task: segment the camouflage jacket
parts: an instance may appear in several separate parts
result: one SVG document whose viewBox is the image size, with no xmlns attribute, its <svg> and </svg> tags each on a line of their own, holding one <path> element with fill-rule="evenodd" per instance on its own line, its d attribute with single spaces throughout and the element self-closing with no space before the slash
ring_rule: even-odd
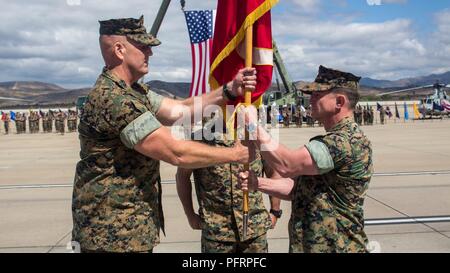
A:
<svg viewBox="0 0 450 273">
<path fill-rule="evenodd" d="M 300 176 L 296 183 L 292 205 L 292 213 L 289 225 L 290 245 L 290 252 L 366 252 L 367 237 L 364 231 L 364 222 L 363 207 L 364 199 L 373 171 L 371 143 L 363 133 L 357 124 L 350 118 L 345 118 L 324 135 L 313 138 L 306 146 L 320 171 L 321 175 L 313 176 Z"/>
<path fill-rule="evenodd" d="M 88 96 L 78 129 L 81 149 L 80 156 L 81 160 L 77 163 L 74 184 L 72 208 L 73 216 L 73 240 L 79 242 L 82 249 L 113 252 L 131 252 L 150 251 L 159 241 L 159 230 L 164 228 L 161 200 L 161 189 L 159 169 L 159 161 L 145 156 L 133 150 L 134 145 L 161 126 L 155 117 L 161 103 L 162 97 L 148 90 L 146 86 L 135 83 L 130 87 L 105 69 Z"/>
<path fill-rule="evenodd" d="M 199 214 L 202 220 L 202 236 L 211 240 L 225 242 L 236 242 L 258 237 L 266 233 L 271 226 L 271 222 L 269 214 L 264 205 L 261 192 L 249 192 L 249 220 L 247 238 L 243 240 L 243 216 L 242 212 L 243 198 L 242 190 L 237 189 L 237 176 L 245 167 L 241 164 L 230 164 L 232 163 L 193 170 L 195 187 L 199 206 Z M 230 147 L 234 145 L 234 141 L 216 140 L 209 141 L 203 140 L 207 145 L 226 147 Z M 258 174 L 259 178 L 262 174 L 262 164 L 260 162 Z M 255 163 L 255 170 L 258 166 Z"/>
</svg>

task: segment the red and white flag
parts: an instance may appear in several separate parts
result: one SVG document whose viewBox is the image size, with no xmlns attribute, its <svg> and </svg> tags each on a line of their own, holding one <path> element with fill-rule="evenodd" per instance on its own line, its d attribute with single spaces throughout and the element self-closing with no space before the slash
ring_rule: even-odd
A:
<svg viewBox="0 0 450 273">
<path fill-rule="evenodd" d="M 259 102 L 264 92 L 271 86 L 273 70 L 273 52 L 270 10 L 279 0 L 218 0 L 216 24 L 214 34 L 213 52 L 210 77 L 209 81 L 213 89 L 215 89 L 232 80 L 238 71 L 245 67 L 245 42 L 244 40 L 247 27 L 253 25 L 253 65 L 256 69 L 258 78 L 256 88 L 252 93 L 252 103 Z M 229 103 L 235 105 L 244 102 L 244 97 Z"/>
</svg>

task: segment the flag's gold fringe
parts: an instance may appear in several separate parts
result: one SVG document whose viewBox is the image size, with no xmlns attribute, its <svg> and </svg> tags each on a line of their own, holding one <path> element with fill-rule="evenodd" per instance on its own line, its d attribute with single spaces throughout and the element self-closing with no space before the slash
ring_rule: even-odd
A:
<svg viewBox="0 0 450 273">
<path fill-rule="evenodd" d="M 223 117 L 225 120 L 225 125 L 227 129 L 228 135 L 233 137 L 233 141 L 237 139 L 237 132 L 235 129 L 236 112 L 239 107 L 241 106 L 245 106 L 245 103 L 239 103 L 235 108 L 233 112 L 230 116 L 227 116 L 226 109 L 226 105 L 222 106 Z M 262 95 L 260 98 L 251 104 L 257 108 L 262 104 Z"/>
</svg>

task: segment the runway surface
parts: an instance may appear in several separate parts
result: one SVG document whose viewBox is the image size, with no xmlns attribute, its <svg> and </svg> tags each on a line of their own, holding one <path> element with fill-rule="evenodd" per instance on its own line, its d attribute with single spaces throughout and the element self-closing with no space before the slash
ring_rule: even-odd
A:
<svg viewBox="0 0 450 273">
<path fill-rule="evenodd" d="M 371 140 L 373 145 L 375 174 L 371 182 L 365 205 L 366 230 L 370 240 L 382 252 L 450 252 L 450 120 L 403 123 L 390 123 L 386 125 L 364 126 L 363 129 Z M 79 144 L 77 134 L 72 133 L 62 136 L 57 134 L 15 135 L 0 135 L 0 252 L 68 252 L 66 245 L 70 241 L 72 224 L 71 215 L 71 199 L 74 168 L 79 156 Z M 174 181 L 175 167 L 162 163 L 161 174 L 163 181 L 163 204 L 166 220 L 166 237 L 161 236 L 161 244 L 155 248 L 155 252 L 200 252 L 200 232 L 191 230 L 185 217 L 177 195 Z M 283 201 L 282 206 L 284 214 L 274 230 L 269 231 L 269 252 L 288 252 L 288 238 L 287 227 L 290 211 L 290 203 Z M 312 137 L 323 132 L 323 128 L 292 128 L 279 130 L 281 142 L 291 148 L 298 147 L 304 144 Z"/>
</svg>

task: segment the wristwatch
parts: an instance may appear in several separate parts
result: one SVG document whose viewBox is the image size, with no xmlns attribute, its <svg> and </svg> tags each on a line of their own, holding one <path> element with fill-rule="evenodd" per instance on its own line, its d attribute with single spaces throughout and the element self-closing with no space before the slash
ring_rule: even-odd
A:
<svg viewBox="0 0 450 273">
<path fill-rule="evenodd" d="M 281 218 L 282 214 L 282 210 L 276 210 L 270 209 L 270 213 L 272 214 L 277 218 Z"/>
<path fill-rule="evenodd" d="M 223 85 L 223 92 L 226 97 L 231 101 L 233 101 L 237 99 L 237 96 L 235 96 L 231 94 L 229 88 L 228 90 L 228 86 L 227 83 Z"/>
</svg>

